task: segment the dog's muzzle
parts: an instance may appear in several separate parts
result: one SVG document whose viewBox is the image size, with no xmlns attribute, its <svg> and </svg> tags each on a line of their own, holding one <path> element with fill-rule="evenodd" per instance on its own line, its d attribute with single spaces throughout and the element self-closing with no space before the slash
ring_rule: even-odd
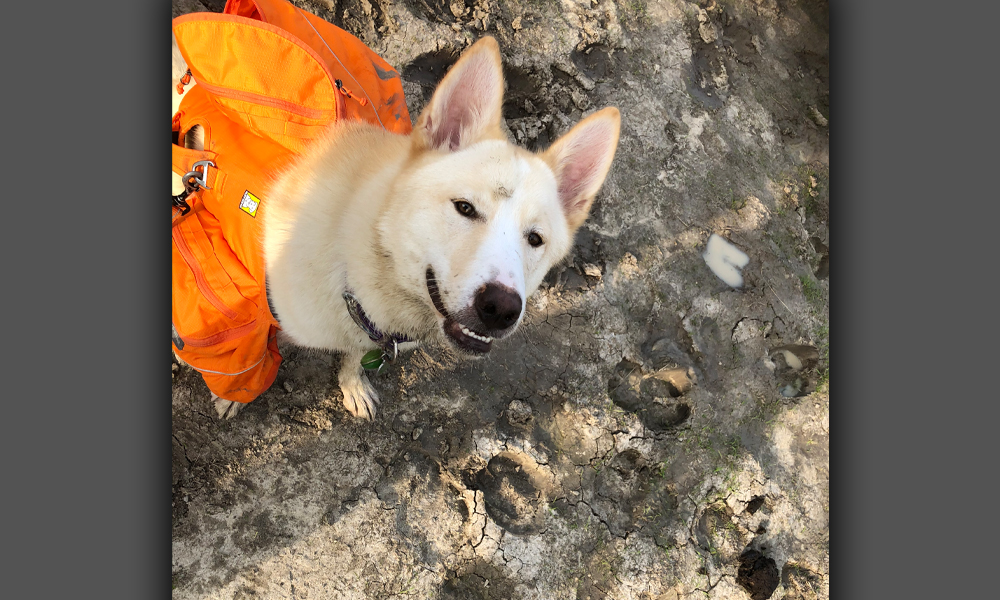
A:
<svg viewBox="0 0 1000 600">
<path fill-rule="evenodd" d="M 510 331 L 518 322 L 522 309 L 522 300 L 519 294 L 501 285 L 492 283 L 486 285 L 477 292 L 470 310 L 463 311 L 456 319 L 445 308 L 433 269 L 428 267 L 426 277 L 428 293 L 435 308 L 444 318 L 443 330 L 447 337 L 460 349 L 475 355 L 483 355 L 490 351 L 495 337 L 501 337 Z M 478 324 L 470 325 L 467 321 L 478 320 Z"/>
</svg>

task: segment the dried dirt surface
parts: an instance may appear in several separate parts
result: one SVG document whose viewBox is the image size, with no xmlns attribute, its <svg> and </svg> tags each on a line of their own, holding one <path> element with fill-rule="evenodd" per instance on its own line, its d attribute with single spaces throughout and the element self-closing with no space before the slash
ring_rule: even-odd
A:
<svg viewBox="0 0 1000 600">
<path fill-rule="evenodd" d="M 621 140 L 614 166 L 572 253 L 532 298 L 521 332 L 482 361 L 461 361 L 433 346 L 408 354 L 373 381 L 384 401 L 374 423 L 355 420 L 342 408 L 334 356 L 288 348 L 276 384 L 232 421 L 219 422 L 198 374 L 173 364 L 173 598 L 711 599 L 829 598 L 829 83 L 827 2 L 801 0 L 454 0 L 296 0 L 296 4 L 352 31 L 400 70 L 414 118 L 460 50 L 486 33 L 496 37 L 503 53 L 508 86 L 504 112 L 511 137 L 531 149 L 544 148 L 588 112 L 614 104 L 622 113 Z M 749 254 L 742 290 L 731 289 L 710 271 L 701 254 L 714 232 Z M 221 2 L 174 1 L 174 13 L 221 9 Z"/>
</svg>

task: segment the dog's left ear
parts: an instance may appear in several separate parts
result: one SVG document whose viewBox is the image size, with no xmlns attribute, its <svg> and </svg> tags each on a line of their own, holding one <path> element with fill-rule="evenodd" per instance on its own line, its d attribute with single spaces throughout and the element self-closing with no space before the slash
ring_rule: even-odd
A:
<svg viewBox="0 0 1000 600">
<path fill-rule="evenodd" d="M 620 129 L 620 113 L 615 107 L 607 107 L 587 117 L 554 143 L 541 157 L 551 168 L 556 178 L 559 199 L 571 231 L 575 231 L 586 220 L 594 198 L 605 180 L 616 151 Z"/>
<path fill-rule="evenodd" d="M 500 128 L 504 84 L 501 59 L 497 42 L 491 37 L 484 37 L 465 51 L 438 86 L 429 104 L 422 112 L 413 130 L 413 140 L 416 148 L 455 151 L 487 138 L 506 139 Z"/>
</svg>

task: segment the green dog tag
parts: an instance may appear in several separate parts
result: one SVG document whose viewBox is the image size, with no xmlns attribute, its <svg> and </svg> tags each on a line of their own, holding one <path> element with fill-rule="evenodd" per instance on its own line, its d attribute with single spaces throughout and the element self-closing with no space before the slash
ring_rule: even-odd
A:
<svg viewBox="0 0 1000 600">
<path fill-rule="evenodd" d="M 383 350 L 378 349 L 367 352 L 361 359 L 361 366 L 367 370 L 377 370 L 383 363 Z"/>
</svg>

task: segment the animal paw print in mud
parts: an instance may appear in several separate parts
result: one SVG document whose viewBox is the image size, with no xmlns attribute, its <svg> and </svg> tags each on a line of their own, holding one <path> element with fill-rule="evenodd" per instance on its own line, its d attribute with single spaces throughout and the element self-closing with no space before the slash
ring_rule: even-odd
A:
<svg viewBox="0 0 1000 600">
<path fill-rule="evenodd" d="M 609 394 L 614 403 L 625 410 L 636 414 L 646 428 L 656 431 L 665 431 L 679 426 L 690 417 L 691 407 L 689 403 L 680 398 L 696 384 L 696 377 L 693 369 L 680 367 L 667 367 L 651 373 L 645 373 L 641 366 L 624 358 L 616 367 L 608 385 Z"/>
<path fill-rule="evenodd" d="M 819 359 L 819 352 L 814 346 L 794 344 L 776 347 L 770 351 L 769 356 L 774 365 L 774 374 L 779 393 L 784 397 L 791 398 L 805 396 L 815 390 L 818 377 L 816 369 Z"/>
<path fill-rule="evenodd" d="M 542 508 L 545 498 L 538 476 L 538 467 L 529 457 L 509 452 L 502 452 L 492 458 L 484 468 L 475 473 L 473 487 L 482 491 L 485 501 L 485 509 L 490 518 L 502 528 L 512 533 L 519 534 L 537 532 L 541 527 Z"/>
</svg>

